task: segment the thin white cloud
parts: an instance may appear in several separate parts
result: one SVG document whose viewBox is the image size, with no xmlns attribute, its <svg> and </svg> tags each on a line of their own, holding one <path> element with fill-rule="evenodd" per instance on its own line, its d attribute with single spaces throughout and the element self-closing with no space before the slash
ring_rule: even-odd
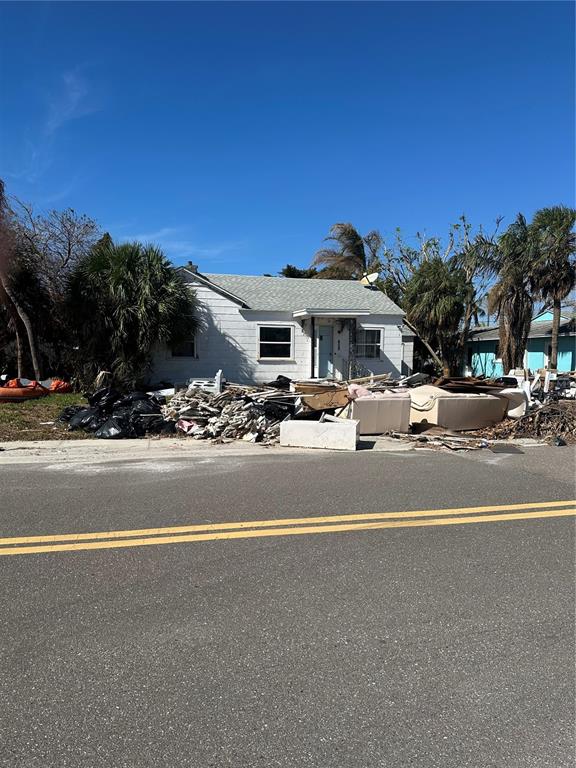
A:
<svg viewBox="0 0 576 768">
<path fill-rule="evenodd" d="M 76 70 L 63 72 L 58 82 L 49 94 L 44 118 L 33 129 L 29 127 L 25 129 L 23 143 L 17 168 L 7 171 L 6 176 L 33 185 L 39 182 L 53 165 L 56 158 L 58 132 L 69 122 L 98 111 L 92 92 L 87 80 Z"/>
<path fill-rule="evenodd" d="M 48 137 L 42 135 L 37 139 L 33 139 L 29 135 L 24 137 L 22 149 L 20 155 L 20 161 L 16 170 L 6 172 L 6 176 L 12 179 L 30 184 L 35 184 L 48 170 L 53 162 L 53 157 L 52 140 Z"/>
<path fill-rule="evenodd" d="M 177 228 L 166 227 L 150 232 L 145 232 L 121 237 L 123 241 L 155 242 L 162 241 L 181 231 L 181 230 Z"/>
<path fill-rule="evenodd" d="M 195 259 L 214 259 L 224 254 L 242 249 L 243 243 L 238 241 L 226 241 L 207 244 L 201 243 L 188 237 L 184 228 L 164 227 L 155 231 L 143 232 L 125 236 L 120 239 L 124 242 L 136 241 L 158 245 L 170 259 L 180 260 L 184 258 Z"/>
<path fill-rule="evenodd" d="M 48 112 L 43 131 L 48 135 L 52 135 L 66 123 L 97 111 L 96 106 L 90 102 L 90 92 L 87 81 L 76 71 L 67 71 L 62 74 L 59 86 L 50 96 L 48 107 Z"/>
</svg>

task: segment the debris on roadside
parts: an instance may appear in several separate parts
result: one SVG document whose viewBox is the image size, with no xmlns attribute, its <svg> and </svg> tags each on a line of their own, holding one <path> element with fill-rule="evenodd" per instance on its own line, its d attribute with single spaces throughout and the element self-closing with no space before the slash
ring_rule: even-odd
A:
<svg viewBox="0 0 576 768">
<path fill-rule="evenodd" d="M 410 391 L 411 406 L 410 411 L 410 423 L 414 424 L 422 422 L 432 423 L 451 430 L 460 431 L 484 428 L 500 422 L 506 416 L 509 400 L 484 392 L 468 391 L 464 392 L 448 390 L 436 386 L 424 385 Z"/>
<path fill-rule="evenodd" d="M 165 399 L 138 392 L 123 395 L 111 387 L 105 387 L 88 396 L 88 406 L 70 406 L 64 409 L 58 418 L 59 423 L 68 425 L 69 431 L 82 430 L 102 439 L 113 439 L 133 437 L 142 437 L 148 434 L 158 434 L 169 431 L 175 431 L 166 422 L 162 415 L 161 407 Z"/>
<path fill-rule="evenodd" d="M 279 390 L 259 390 L 255 388 L 230 385 L 223 392 L 216 394 L 191 386 L 187 390 L 178 392 L 162 410 L 165 419 L 175 421 L 177 430 L 196 439 L 240 439 L 250 442 L 260 442 L 270 444 L 278 441 L 281 421 L 295 413 L 298 399 Z"/>
<path fill-rule="evenodd" d="M 452 451 L 467 450 L 476 450 L 489 447 L 489 443 L 486 439 L 452 434 L 438 427 L 435 427 L 436 432 L 432 429 L 424 433 L 417 434 L 392 432 L 391 436 L 398 439 L 409 441 L 415 443 L 415 448 L 431 448 L 438 449 L 447 448 Z"/>
<path fill-rule="evenodd" d="M 360 425 L 358 420 L 344 419 L 324 414 L 319 421 L 309 421 L 287 420 L 280 425 L 280 445 L 288 447 L 315 448 L 356 451 L 360 433 Z"/>
<path fill-rule="evenodd" d="M 548 403 L 515 420 L 509 419 L 475 433 L 487 439 L 494 440 L 501 440 L 515 438 L 538 438 L 553 443 L 559 438 L 566 443 L 576 443 L 576 402 L 569 400 Z"/>
<path fill-rule="evenodd" d="M 529 383 L 511 375 L 495 380 L 475 378 L 440 378 L 431 385 L 429 376 L 417 373 L 401 378 L 383 374 L 345 381 L 322 379 L 294 380 L 282 375 L 264 385 L 241 385 L 226 381 L 219 370 L 213 379 L 189 379 L 186 386 L 123 394 L 108 385 L 88 396 L 88 406 L 71 406 L 64 409 L 57 421 L 72 431 L 81 430 L 100 439 L 138 438 L 149 435 L 178 434 L 184 437 L 221 443 L 239 440 L 267 445 L 296 443 L 317 447 L 325 440 L 324 432 L 336 433 L 340 425 L 358 421 L 357 435 L 386 435 L 415 444 L 416 448 L 456 451 L 491 447 L 492 442 L 517 437 L 545 439 L 557 445 L 576 442 L 576 401 L 540 402 L 532 397 Z M 319 428 L 319 421 L 335 425 Z"/>
<path fill-rule="evenodd" d="M 394 432 L 407 433 L 409 429 L 411 402 L 409 392 L 405 389 L 389 389 L 385 391 L 369 391 L 359 385 L 351 384 L 348 388 L 350 392 L 351 403 L 349 413 L 350 418 L 360 420 L 360 435 L 367 435 L 390 434 Z"/>
</svg>

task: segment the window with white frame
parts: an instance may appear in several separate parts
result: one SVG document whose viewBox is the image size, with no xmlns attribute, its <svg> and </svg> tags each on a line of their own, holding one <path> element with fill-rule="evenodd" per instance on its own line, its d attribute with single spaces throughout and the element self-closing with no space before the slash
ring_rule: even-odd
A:
<svg viewBox="0 0 576 768">
<path fill-rule="evenodd" d="M 381 329 L 358 329 L 356 336 L 356 357 L 361 358 L 380 359 L 381 337 Z"/>
<path fill-rule="evenodd" d="M 270 325 L 270 326 L 262 325 L 258 327 L 258 342 L 259 346 L 258 353 L 259 359 L 293 359 L 293 326 Z"/>
<path fill-rule="evenodd" d="M 171 350 L 172 357 L 179 357 L 196 358 L 196 338 L 193 337 L 189 339 L 172 345 Z"/>
</svg>

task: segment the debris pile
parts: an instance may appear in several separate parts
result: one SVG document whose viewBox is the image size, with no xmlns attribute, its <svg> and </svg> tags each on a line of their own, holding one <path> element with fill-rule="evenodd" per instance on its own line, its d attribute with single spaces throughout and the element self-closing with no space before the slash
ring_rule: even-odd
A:
<svg viewBox="0 0 576 768">
<path fill-rule="evenodd" d="M 392 437 L 415 443 L 415 448 L 425 448 L 442 449 L 446 448 L 452 451 L 467 450 L 476 450 L 489 447 L 489 443 L 485 438 L 481 437 L 466 435 L 434 425 L 418 423 L 411 426 L 411 433 L 394 432 L 390 433 Z"/>
<path fill-rule="evenodd" d="M 519 419 L 507 419 L 496 425 L 476 433 L 487 439 L 494 440 L 500 440 L 514 438 L 537 438 L 552 442 L 559 438 L 568 443 L 576 443 L 576 403 L 572 401 L 559 401 L 546 404 L 539 408 L 531 411 Z"/>
<path fill-rule="evenodd" d="M 109 386 L 99 390 L 88 397 L 89 407 L 71 406 L 63 410 L 58 419 L 59 423 L 68 425 L 69 431 L 82 430 L 102 439 L 112 439 L 142 437 L 148 434 L 156 434 L 174 432 L 174 423 L 167 422 L 162 415 L 161 407 L 163 402 L 160 398 L 141 392 L 133 392 L 125 396 Z"/>
<path fill-rule="evenodd" d="M 270 445 L 280 442 L 281 423 L 293 419 L 324 420 L 329 415 L 357 421 L 359 435 L 387 434 L 399 439 L 414 442 L 416 446 L 455 451 L 490 447 L 490 442 L 516 438 L 534 438 L 562 443 L 576 443 L 576 400 L 547 401 L 543 404 L 531 398 L 526 380 L 509 377 L 498 380 L 447 378 L 437 379 L 434 386 L 422 386 L 429 378 L 421 373 L 395 380 L 387 374 L 346 381 L 312 380 L 293 381 L 283 375 L 266 385 L 246 386 L 225 382 L 220 370 L 214 379 L 189 379 L 188 389 L 122 394 L 110 386 L 101 388 L 88 398 L 89 406 L 74 406 L 64 409 L 58 421 L 70 430 L 81 430 L 103 439 L 128 438 L 177 433 L 196 439 L 222 443 L 237 440 Z M 430 390 L 443 407 L 427 408 L 419 402 Z M 479 408 L 486 402 L 495 406 L 488 416 Z M 517 416 L 499 421 L 505 413 Z M 560 396 L 551 392 L 546 397 Z"/>
<path fill-rule="evenodd" d="M 259 442 L 270 444 L 278 441 L 281 421 L 295 413 L 295 398 L 278 390 L 260 391 L 255 388 L 233 386 L 218 394 L 214 394 L 199 388 L 191 387 L 176 394 L 162 410 L 165 419 L 175 421 L 177 429 L 196 439 L 214 439 L 220 442 L 239 439 L 249 442 Z"/>
</svg>

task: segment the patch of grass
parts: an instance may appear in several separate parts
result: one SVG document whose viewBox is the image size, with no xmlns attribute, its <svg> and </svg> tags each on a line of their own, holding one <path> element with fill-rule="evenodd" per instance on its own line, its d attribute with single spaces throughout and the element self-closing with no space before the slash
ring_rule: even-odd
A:
<svg viewBox="0 0 576 768">
<path fill-rule="evenodd" d="M 0 403 L 0 442 L 5 441 L 28 440 L 84 439 L 92 436 L 82 431 L 67 432 L 67 425 L 46 424 L 42 422 L 54 422 L 65 407 L 72 405 L 89 405 L 81 394 L 70 394 L 54 394 L 42 398 L 16 403 Z"/>
</svg>

